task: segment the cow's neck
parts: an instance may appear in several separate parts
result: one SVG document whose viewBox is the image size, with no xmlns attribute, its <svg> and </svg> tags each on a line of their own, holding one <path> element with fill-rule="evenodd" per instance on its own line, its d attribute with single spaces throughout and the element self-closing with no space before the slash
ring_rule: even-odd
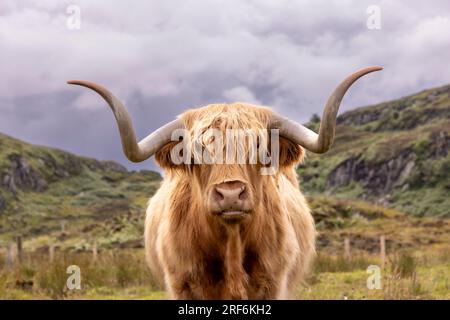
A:
<svg viewBox="0 0 450 320">
<path fill-rule="evenodd" d="M 244 299 L 248 298 L 245 286 L 246 273 L 243 266 L 243 245 L 241 237 L 239 225 L 234 225 L 227 227 L 227 238 L 224 257 L 224 281 L 227 285 L 229 297 L 232 299 Z"/>
<path fill-rule="evenodd" d="M 279 235 L 280 230 L 275 227 L 280 216 L 279 204 L 271 201 L 270 197 L 264 197 L 261 202 L 261 207 L 255 209 L 256 214 L 246 221 L 242 223 L 226 225 L 215 217 L 205 212 L 204 207 L 193 205 L 190 201 L 182 202 L 192 204 L 181 208 L 174 208 L 174 220 L 173 226 L 178 226 L 183 230 L 186 236 L 179 239 L 192 239 L 192 257 L 196 257 L 198 263 L 204 263 L 204 268 L 209 271 L 205 273 L 215 275 L 210 279 L 204 279 L 208 283 L 213 283 L 218 286 L 221 298 L 243 299 L 248 298 L 248 280 L 252 272 L 259 272 L 267 269 L 267 256 L 273 256 L 279 249 L 280 241 L 283 237 Z M 191 190 L 186 187 L 186 196 Z M 186 245 L 180 242 L 183 251 Z"/>
</svg>

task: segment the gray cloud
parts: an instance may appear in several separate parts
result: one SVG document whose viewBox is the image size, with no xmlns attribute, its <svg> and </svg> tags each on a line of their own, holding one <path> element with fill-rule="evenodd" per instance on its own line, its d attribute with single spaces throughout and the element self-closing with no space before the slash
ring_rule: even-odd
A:
<svg viewBox="0 0 450 320">
<path fill-rule="evenodd" d="M 105 85 L 126 103 L 135 122 L 137 134 L 141 137 L 188 108 L 224 101 L 241 100 L 272 106 L 278 111 L 299 121 L 305 121 L 314 113 L 320 113 L 327 96 L 346 75 L 362 66 L 383 65 L 385 71 L 365 77 L 351 89 L 343 104 L 343 111 L 362 105 L 371 104 L 449 82 L 450 66 L 447 61 L 450 50 L 450 3 L 445 0 L 426 3 L 419 1 L 256 1 L 150 1 L 135 3 L 100 1 L 25 1 L 3 0 L 0 5 L 0 69 L 2 73 L 0 84 L 0 131 L 34 143 L 49 145 L 94 157 L 117 160 L 131 167 L 122 154 L 112 114 L 97 95 L 82 88 L 66 86 L 65 81 L 75 78 L 96 81 Z M 81 30 L 69 30 L 66 25 L 68 16 L 66 10 L 69 4 L 78 5 L 81 11 Z M 369 30 L 366 26 L 368 5 L 378 5 L 381 10 L 381 30 Z M 151 162 L 138 167 L 154 167 Z"/>
</svg>

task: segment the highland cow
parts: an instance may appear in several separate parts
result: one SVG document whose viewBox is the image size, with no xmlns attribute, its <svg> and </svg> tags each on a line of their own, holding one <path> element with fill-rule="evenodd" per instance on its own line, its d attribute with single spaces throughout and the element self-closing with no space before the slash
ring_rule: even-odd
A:
<svg viewBox="0 0 450 320">
<path fill-rule="evenodd" d="M 284 299 L 294 297 L 296 289 L 308 270 L 315 254 L 315 231 L 314 222 L 306 201 L 300 190 L 295 168 L 304 158 L 305 149 L 315 153 L 324 153 L 329 149 L 333 141 L 338 108 L 347 89 L 361 76 L 382 69 L 376 66 L 361 70 L 349 76 L 335 90 L 326 103 L 318 134 L 296 122 L 278 115 L 268 108 L 243 103 L 215 104 L 187 111 L 178 118 L 160 128 L 138 143 L 129 115 L 122 103 L 103 87 L 94 83 L 76 80 L 68 83 L 85 86 L 98 92 L 108 103 L 116 118 L 125 155 L 133 162 L 141 162 L 155 154 L 156 162 L 165 170 L 165 177 L 159 189 L 149 202 L 145 224 L 145 248 L 148 264 L 154 277 L 164 284 L 172 299 Z M 195 161 L 200 152 L 186 153 L 186 149 L 176 150 L 180 143 L 179 139 L 174 141 L 174 131 L 185 130 L 184 143 L 191 151 L 205 148 L 208 140 L 214 142 L 215 137 L 197 138 L 198 133 L 204 134 L 211 129 L 224 133 L 230 130 L 277 130 L 277 165 L 273 174 L 261 174 L 261 170 L 269 165 L 260 161 L 250 161 L 252 139 L 240 139 L 232 149 L 245 153 L 244 161 L 227 163 Z M 273 153 L 274 137 L 267 134 L 257 138 L 258 147 Z M 175 161 L 176 156 L 180 156 L 184 161 Z M 212 150 L 213 156 L 221 150 Z"/>
</svg>

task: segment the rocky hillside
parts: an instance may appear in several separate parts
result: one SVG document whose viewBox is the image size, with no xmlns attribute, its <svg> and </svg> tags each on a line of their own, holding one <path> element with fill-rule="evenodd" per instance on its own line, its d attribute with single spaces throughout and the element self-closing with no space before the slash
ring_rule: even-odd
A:
<svg viewBox="0 0 450 320">
<path fill-rule="evenodd" d="M 118 163 L 81 157 L 59 150 L 31 145 L 4 135 L 0 135 L 0 240 L 9 240 L 18 235 L 28 238 L 41 239 L 43 243 L 48 242 L 48 236 L 52 235 L 76 247 L 83 247 L 90 237 L 96 236 L 107 245 L 137 245 L 133 241 L 142 237 L 142 221 L 144 213 L 142 209 L 157 187 L 161 178 L 158 173 L 150 171 L 130 172 Z"/>
<path fill-rule="evenodd" d="M 357 198 L 396 208 L 418 216 L 450 216 L 450 86 L 444 86 L 385 103 L 356 109 L 339 116 L 335 142 L 331 150 L 326 155 L 317 155 L 309 154 L 305 162 L 299 169 L 302 187 L 305 192 L 312 194 L 323 193 L 341 198 Z M 308 125 L 314 129 L 318 129 L 318 117 Z"/>
</svg>

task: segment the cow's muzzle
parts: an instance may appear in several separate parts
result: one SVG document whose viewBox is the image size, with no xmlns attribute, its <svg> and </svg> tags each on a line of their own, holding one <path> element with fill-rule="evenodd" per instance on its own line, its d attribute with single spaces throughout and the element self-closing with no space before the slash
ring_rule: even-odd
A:
<svg viewBox="0 0 450 320">
<path fill-rule="evenodd" d="M 234 180 L 236 181 L 229 181 L 218 184 L 213 187 L 210 197 L 211 211 L 216 215 L 224 219 L 234 221 L 243 219 L 250 214 L 251 210 L 250 192 L 246 184 L 240 181 Z"/>
</svg>

